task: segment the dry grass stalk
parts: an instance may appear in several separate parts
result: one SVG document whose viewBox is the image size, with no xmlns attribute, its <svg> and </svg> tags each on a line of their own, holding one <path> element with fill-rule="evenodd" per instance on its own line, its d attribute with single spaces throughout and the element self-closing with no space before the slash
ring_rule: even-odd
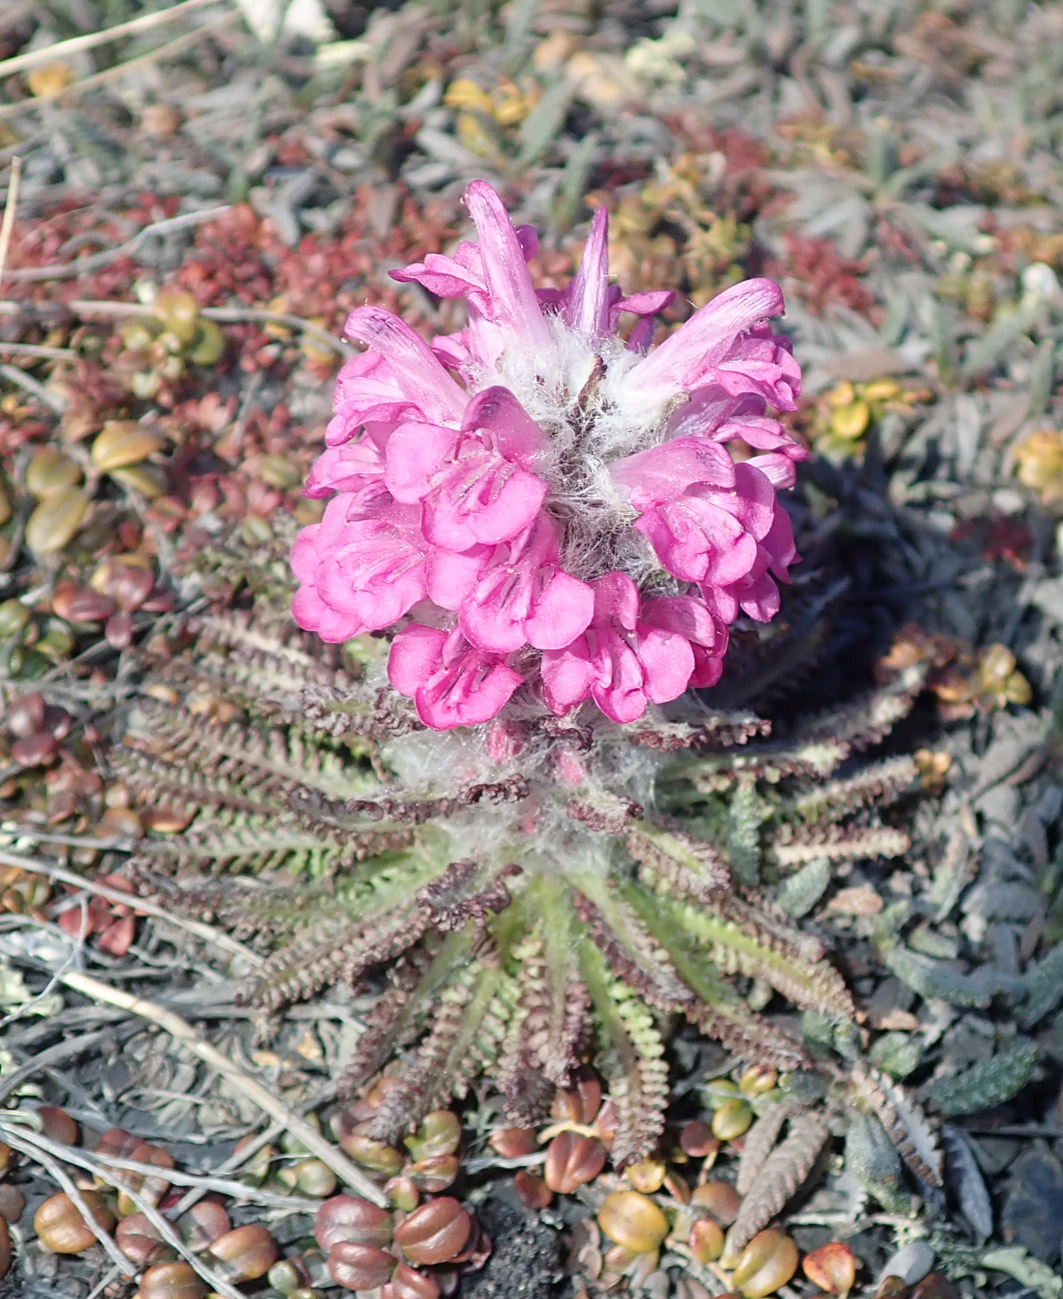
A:
<svg viewBox="0 0 1063 1299">
<path fill-rule="evenodd" d="M 124 992 L 78 971 L 69 971 L 62 975 L 61 982 L 66 986 L 94 1000 L 118 1007 L 154 1023 L 182 1043 L 208 1065 L 222 1074 L 249 1099 L 277 1121 L 309 1150 L 331 1168 L 341 1181 L 361 1196 L 382 1207 L 387 1207 L 389 1202 L 376 1185 L 339 1150 L 272 1093 L 228 1059 L 202 1037 L 180 1016 L 160 1005 Z"/>
</svg>

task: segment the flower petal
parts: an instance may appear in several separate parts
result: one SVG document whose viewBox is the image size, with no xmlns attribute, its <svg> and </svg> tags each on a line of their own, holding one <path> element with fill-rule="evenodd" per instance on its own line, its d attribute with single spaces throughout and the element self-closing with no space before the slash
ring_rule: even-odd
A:
<svg viewBox="0 0 1063 1299">
<path fill-rule="evenodd" d="M 643 691 L 650 701 L 661 704 L 679 697 L 686 690 L 695 665 L 694 656 L 690 643 L 679 633 L 656 627 L 650 627 L 639 631 L 637 654 L 644 671 Z"/>
<path fill-rule="evenodd" d="M 405 503 L 415 503 L 424 499 L 432 489 L 436 477 L 445 466 L 460 436 L 459 431 L 432 424 L 417 422 L 405 422 L 397 426 L 387 444 L 386 473 L 385 482 L 395 499 Z"/>
<path fill-rule="evenodd" d="M 705 438 L 678 438 L 614 462 L 610 466 L 610 474 L 616 482 L 627 489 L 633 507 L 641 512 L 675 500 L 694 484 L 708 484 L 722 488 L 733 487 L 735 480 L 735 465 L 730 455 L 722 446 Z"/>
<path fill-rule="evenodd" d="M 608 214 L 604 207 L 599 207 L 594 213 L 587 241 L 576 277 L 571 283 L 563 311 L 563 318 L 570 327 L 581 333 L 590 341 L 596 341 L 606 336 L 610 329 L 609 311 Z"/>
<path fill-rule="evenodd" d="M 419 624 L 412 624 L 398 633 L 392 641 L 388 659 L 387 672 L 392 685 L 402 694 L 411 698 L 439 667 L 443 646 L 447 639 L 448 632 Z"/>
<path fill-rule="evenodd" d="M 543 316 L 526 266 L 523 247 L 499 195 L 485 180 L 474 180 L 466 189 L 464 199 L 478 232 L 484 279 L 490 301 L 483 314 L 496 323 L 507 326 L 526 348 L 552 348 L 552 338 Z"/>
<path fill-rule="evenodd" d="M 459 422 L 467 397 L 420 336 L 400 319 L 384 309 L 365 305 L 353 311 L 346 322 L 345 333 L 369 346 L 386 360 L 394 382 L 408 401 L 429 421 L 435 423 Z"/>
<path fill-rule="evenodd" d="M 768 317 L 781 314 L 784 308 L 783 297 L 778 285 L 764 277 L 741 282 L 725 290 L 696 312 L 665 341 L 629 372 L 629 381 L 645 388 L 664 386 L 683 391 L 690 391 L 698 387 L 714 366 L 725 358 L 740 335 Z"/>
<path fill-rule="evenodd" d="M 509 389 L 502 386 L 492 386 L 476 394 L 469 402 L 462 423 L 464 430 L 483 429 L 491 433 L 498 448 L 505 457 L 520 464 L 525 468 L 530 468 L 535 454 L 548 448 L 550 441 Z"/>
</svg>

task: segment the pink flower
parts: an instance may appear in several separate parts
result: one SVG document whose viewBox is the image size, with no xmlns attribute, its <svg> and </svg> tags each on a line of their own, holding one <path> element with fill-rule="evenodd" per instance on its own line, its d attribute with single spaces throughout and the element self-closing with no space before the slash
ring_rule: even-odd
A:
<svg viewBox="0 0 1063 1299">
<path fill-rule="evenodd" d="M 762 473 L 746 464 L 735 465 L 734 485 L 728 489 L 697 483 L 673 499 L 647 511 L 632 526 L 647 536 L 666 570 L 683 581 L 725 586 L 740 581 L 750 572 L 756 559 L 758 542 L 767 536 L 774 520 L 775 498 L 770 482 Z"/>
<path fill-rule="evenodd" d="M 643 601 L 640 610 L 641 623 L 681 635 L 690 644 L 694 659 L 694 669 L 688 684 L 696 688 L 707 688 L 717 683 L 722 673 L 724 656 L 728 643 L 728 631 L 726 626 L 710 609 L 704 601 L 692 596 L 650 598 Z"/>
<path fill-rule="evenodd" d="M 767 533 L 758 540 L 756 558 L 748 573 L 730 587 L 726 593 L 750 617 L 763 622 L 770 621 L 780 610 L 780 598 L 778 587 L 768 575 L 769 570 L 781 581 L 789 583 L 788 567 L 798 559 L 794 544 L 790 519 L 779 503 L 775 502 L 772 523 Z M 729 621 L 738 615 L 735 609 Z"/>
<path fill-rule="evenodd" d="M 589 340 L 598 341 L 615 334 L 621 311 L 626 311 L 643 317 L 650 316 L 664 309 L 674 300 L 675 292 L 671 290 L 648 291 L 625 297 L 618 287 L 609 283 L 607 234 L 608 230 L 608 213 L 600 207 L 595 213 L 581 263 L 576 276 L 564 290 L 542 289 L 537 292 L 540 302 L 559 312 L 566 324 Z"/>
<path fill-rule="evenodd" d="M 543 515 L 509 543 L 491 555 L 481 576 L 461 607 L 460 623 L 470 642 L 486 650 L 509 653 L 527 644 L 542 650 L 564 648 L 590 624 L 594 608 L 594 592 L 589 585 L 570 576 L 560 566 L 555 525 Z"/>
<path fill-rule="evenodd" d="M 459 430 L 423 423 L 400 423 L 387 444 L 386 485 L 397 500 L 407 503 L 424 501 L 424 534 L 432 544 L 458 553 L 478 544 L 492 544 L 508 539 L 529 525 L 539 513 L 548 485 L 529 471 L 535 452 L 542 449 L 547 440 L 507 389 L 497 387 L 484 390 L 468 403 Z"/>
<path fill-rule="evenodd" d="M 716 387 L 734 396 L 756 394 L 784 410 L 795 410 L 800 390 L 800 371 L 789 350 L 789 341 L 772 333 L 764 318 L 783 312 L 782 292 L 772 280 L 754 279 L 730 287 L 701 308 L 659 346 L 623 374 L 617 397 L 649 406 L 662 406 L 677 393 L 694 393 L 703 388 Z"/>
<path fill-rule="evenodd" d="M 628 723 L 642 716 L 649 702 L 664 703 L 678 697 L 687 687 L 695 666 L 692 648 L 683 633 L 639 619 L 639 593 L 631 579 L 621 572 L 612 572 L 592 582 L 595 594 L 594 619 L 589 629 L 564 649 L 544 652 L 542 660 L 543 691 L 550 708 L 560 716 L 590 697 L 613 722 Z"/>
<path fill-rule="evenodd" d="M 430 728 L 439 730 L 487 722 L 499 712 L 523 680 L 520 674 L 507 666 L 502 659 L 471 646 L 457 628 L 451 633 L 414 623 L 399 633 L 392 643 L 388 664 L 389 679 L 398 691 L 414 700 L 420 720 Z"/>
<path fill-rule="evenodd" d="M 468 304 L 467 328 L 428 343 L 390 312 L 369 305 L 350 313 L 346 332 L 368 349 L 341 369 L 324 451 L 310 473 L 305 494 L 328 502 L 322 521 L 301 531 L 291 557 L 299 587 L 292 606 L 298 623 L 330 641 L 395 628 L 387 672 L 394 687 L 413 700 L 423 724 L 435 729 L 516 721 L 507 705 L 520 684 L 520 725 L 544 707 L 560 715 L 591 700 L 611 721 L 624 722 L 720 677 L 730 626 L 740 614 L 770 619 L 796 556 L 789 519 L 776 497 L 808 453 L 767 410 L 794 408 L 801 378 L 786 343 L 766 322 L 783 308 L 778 286 L 761 278 L 727 289 L 652 350 L 653 316 L 673 299 L 670 289 L 627 296 L 608 278 L 608 214 L 596 211 L 577 275 L 563 289 L 535 291 L 526 263 L 537 247 L 533 230 L 512 225 L 499 197 L 485 181 L 474 181 L 465 196 L 478 237 L 392 274 L 444 297 L 462 296 Z M 625 345 L 617 332 L 624 311 L 640 317 Z M 651 574 L 653 596 L 638 590 Z"/>
<path fill-rule="evenodd" d="M 481 362 L 492 366 L 509 344 L 533 350 L 553 350 L 552 337 L 544 319 L 525 262 L 538 245 L 535 233 L 527 227 L 515 230 L 497 193 L 486 182 L 477 180 L 469 184 L 464 197 L 479 236 L 479 244 L 460 243 L 453 258 L 431 253 L 424 261 L 390 273 L 399 281 L 414 281 L 442 297 L 464 295 L 469 305 L 468 352 Z"/>
<path fill-rule="evenodd" d="M 384 449 L 390 426 L 378 423 L 365 424 L 364 435 L 359 439 L 331 446 L 317 459 L 308 478 L 303 494 L 309 498 L 323 499 L 335 492 L 358 494 L 365 497 L 367 503 L 386 490 L 384 479 L 385 464 Z"/>
<path fill-rule="evenodd" d="M 326 641 L 340 642 L 359 634 L 392 625 L 426 594 L 426 557 L 428 549 L 419 529 L 419 511 L 393 503 L 384 511 L 368 518 L 350 516 L 351 495 L 339 495 L 330 502 L 321 523 L 303 529 L 292 548 L 292 568 L 301 585 L 293 601 L 293 615 L 303 629 L 315 631 Z"/>
</svg>

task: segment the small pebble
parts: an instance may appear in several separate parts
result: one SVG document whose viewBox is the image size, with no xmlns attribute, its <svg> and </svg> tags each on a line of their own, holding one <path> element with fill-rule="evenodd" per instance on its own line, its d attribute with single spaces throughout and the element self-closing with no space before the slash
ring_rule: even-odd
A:
<svg viewBox="0 0 1063 1299">
<path fill-rule="evenodd" d="M 879 1284 L 886 1276 L 897 1276 L 904 1280 L 909 1286 L 923 1279 L 932 1268 L 935 1260 L 934 1250 L 923 1241 L 913 1241 L 895 1253 L 887 1263 L 879 1277 Z"/>
</svg>

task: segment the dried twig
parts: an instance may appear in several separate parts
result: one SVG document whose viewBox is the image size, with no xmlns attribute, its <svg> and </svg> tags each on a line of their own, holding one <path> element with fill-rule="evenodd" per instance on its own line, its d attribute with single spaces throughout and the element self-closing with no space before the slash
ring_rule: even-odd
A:
<svg viewBox="0 0 1063 1299">
<path fill-rule="evenodd" d="M 181 0 L 181 2 L 167 9 L 149 13 L 102 30 L 81 35 L 21 54 L 0 62 L 0 77 L 10 76 L 29 68 L 71 56 L 127 35 L 159 26 L 195 9 L 201 8 L 216 0 Z"/>
<path fill-rule="evenodd" d="M 21 157 L 16 155 L 12 160 L 7 196 L 0 228 L 0 285 L 3 281 L 7 256 L 14 225 L 22 163 Z"/>
<path fill-rule="evenodd" d="M 197 43 L 210 31 L 234 22 L 240 18 L 240 11 L 232 11 L 202 24 L 194 30 L 149 51 L 68 85 L 54 94 L 26 99 L 0 106 L 0 120 L 12 118 L 32 109 L 80 94 L 120 77 L 132 69 L 172 56 Z"/>
<path fill-rule="evenodd" d="M 345 358 L 356 355 L 355 348 L 311 322 L 295 315 L 248 307 L 202 307 L 198 313 L 201 317 L 221 323 L 269 323 L 282 325 L 309 335 L 321 344 L 329 347 Z M 62 305 L 61 310 L 82 317 L 133 317 L 154 315 L 154 310 L 150 304 L 74 299 Z M 27 311 L 27 305 L 11 300 L 0 301 L 0 315 L 19 315 Z"/>
<path fill-rule="evenodd" d="M 54 1175 L 58 1164 L 54 1156 L 92 1171 L 98 1178 L 126 1194 L 139 1212 L 145 1216 L 163 1240 L 199 1273 L 215 1292 L 230 1299 L 244 1299 L 243 1295 L 200 1255 L 193 1254 L 170 1223 L 160 1214 L 154 1204 L 113 1171 L 113 1162 L 93 1161 L 69 1147 L 54 1143 L 6 1114 L 0 1116 L 0 1128 L 7 1143 L 41 1162 Z M 125 1276 L 133 1271 L 129 1262 L 106 1233 L 96 1235 L 117 1265 L 124 1265 Z M 171 1180 L 171 1170 L 145 1164 L 142 1168 L 152 1176 Z M 86 1222 L 93 1226 L 91 1217 L 82 1204 L 77 1203 Z"/>
<path fill-rule="evenodd" d="M 0 864 L 17 867 L 78 888 L 83 888 L 113 903 L 129 906 L 148 915 L 174 924 L 228 952 L 245 960 L 254 968 L 263 963 L 260 956 L 222 931 L 202 922 L 182 917 L 165 908 L 134 895 L 109 888 L 95 880 L 83 876 L 52 863 L 0 850 Z M 92 845 L 118 849 L 123 845 L 110 843 L 97 844 Z M 27 832 L 20 828 L 18 832 L 20 837 L 26 837 Z"/>
<path fill-rule="evenodd" d="M 37 358 L 56 359 L 76 359 L 77 354 L 73 349 L 63 348 L 17 342 L 8 342 L 0 341 L 0 352 L 26 355 Z"/>
<path fill-rule="evenodd" d="M 40 1146 L 39 1142 L 31 1139 L 33 1135 L 24 1124 L 12 1123 L 7 1115 L 0 1115 L 0 1128 L 4 1133 L 4 1140 L 8 1145 L 40 1163 L 75 1206 L 95 1237 L 124 1276 L 130 1277 L 135 1274 L 135 1268 L 121 1252 L 108 1233 L 98 1225 L 92 1212 L 79 1189 L 59 1162 Z M 65 1160 L 67 1148 L 61 1147 Z"/>
<path fill-rule="evenodd" d="M 223 204 L 150 222 L 127 240 L 113 247 L 66 262 L 34 267 L 19 268 L 9 272 L 7 278 L 12 281 L 36 281 L 79 277 L 87 272 L 94 271 L 120 257 L 133 254 L 149 239 L 212 220 L 232 210 L 230 204 Z"/>
<path fill-rule="evenodd" d="M 343 1182 L 365 1198 L 382 1207 L 388 1207 L 388 1201 L 376 1185 L 337 1148 L 331 1144 L 283 1102 L 198 1035 L 188 1023 L 173 1012 L 157 1004 L 124 992 L 78 971 L 69 971 L 62 976 L 63 984 L 91 998 L 126 1010 L 156 1024 L 182 1043 L 209 1066 L 221 1073 L 249 1099 L 277 1121 L 309 1150 L 330 1167 Z"/>
<path fill-rule="evenodd" d="M 68 403 L 63 399 L 16 366 L 0 363 L 0 374 L 14 384 L 29 392 L 57 414 L 61 415 L 68 409 Z"/>
<path fill-rule="evenodd" d="M 102 1177 L 115 1170 L 142 1173 L 149 1177 L 163 1177 L 172 1185 L 194 1187 L 274 1208 L 284 1208 L 292 1212 L 316 1212 L 322 1202 L 308 1197 L 271 1192 L 236 1181 L 217 1177 L 212 1174 L 193 1174 L 169 1168 L 160 1169 L 160 1165 L 140 1161 L 108 1156 L 105 1160 L 86 1151 L 64 1146 L 34 1132 L 31 1139 L 45 1150 L 69 1163 Z M 23 1131 L 25 1126 L 20 1124 L 16 1130 Z M 0 1125 L 5 1120 L 0 1116 Z"/>
</svg>

